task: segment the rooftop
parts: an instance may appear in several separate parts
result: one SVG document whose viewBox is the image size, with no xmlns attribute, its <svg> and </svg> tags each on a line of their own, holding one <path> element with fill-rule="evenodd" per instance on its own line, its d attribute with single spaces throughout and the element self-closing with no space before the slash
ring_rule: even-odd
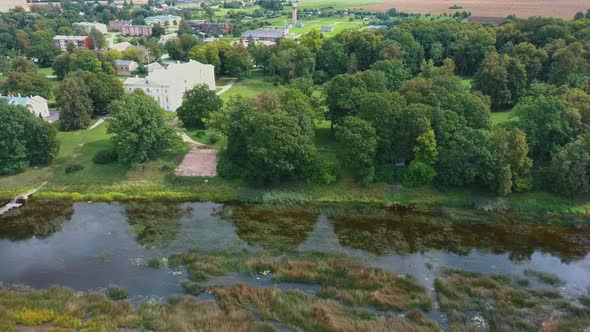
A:
<svg viewBox="0 0 590 332">
<path fill-rule="evenodd" d="M 57 35 L 52 39 L 57 40 L 77 40 L 82 41 L 86 39 L 88 37 L 86 36 L 71 36 L 61 35 Z"/>
</svg>

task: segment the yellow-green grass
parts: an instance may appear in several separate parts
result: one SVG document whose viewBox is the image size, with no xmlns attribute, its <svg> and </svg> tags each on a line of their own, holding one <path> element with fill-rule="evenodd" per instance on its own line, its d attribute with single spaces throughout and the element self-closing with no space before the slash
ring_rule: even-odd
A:
<svg viewBox="0 0 590 332">
<path fill-rule="evenodd" d="M 492 112 L 491 116 L 492 124 L 494 127 L 499 128 L 511 128 L 515 126 L 516 126 L 517 120 L 518 120 L 512 110 L 508 111 L 504 111 Z"/>
<path fill-rule="evenodd" d="M 46 67 L 44 68 L 40 68 L 39 67 L 38 72 L 46 76 L 53 76 L 54 74 L 53 69 L 50 67 Z"/>
<path fill-rule="evenodd" d="M 227 91 L 221 95 L 221 98 L 226 101 L 230 99 L 231 97 L 240 96 L 247 98 L 254 98 L 264 91 L 278 89 L 269 79 L 267 75 L 266 77 L 262 72 L 258 71 L 253 71 L 248 78 L 241 80 L 237 82 Z"/>
</svg>

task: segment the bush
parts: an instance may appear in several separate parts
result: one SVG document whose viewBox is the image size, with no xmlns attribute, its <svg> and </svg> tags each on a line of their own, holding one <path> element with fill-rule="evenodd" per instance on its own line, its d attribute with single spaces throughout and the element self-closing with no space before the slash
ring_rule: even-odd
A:
<svg viewBox="0 0 590 332">
<path fill-rule="evenodd" d="M 96 164 L 107 164 L 115 162 L 117 160 L 117 156 L 115 152 L 112 150 L 100 150 L 95 154 L 93 158 L 93 162 Z"/>
<path fill-rule="evenodd" d="M 76 329 L 76 330 L 81 328 L 82 326 L 82 322 L 79 318 L 66 314 L 61 314 L 55 319 L 54 324 L 59 327 L 65 328 Z"/>
<path fill-rule="evenodd" d="M 209 134 L 209 140 L 211 144 L 215 144 L 221 140 L 223 135 L 216 131 L 214 131 Z"/>
<path fill-rule="evenodd" d="M 107 297 L 111 299 L 112 300 L 122 300 L 127 298 L 128 296 L 128 292 L 124 289 L 117 287 L 112 287 L 107 290 Z"/>
<path fill-rule="evenodd" d="M 73 165 L 68 165 L 65 169 L 65 173 L 68 174 L 80 171 L 85 167 L 79 164 L 71 164 Z"/>
<path fill-rule="evenodd" d="M 57 314 L 53 310 L 43 309 L 39 310 L 25 309 L 16 314 L 15 317 L 17 323 L 22 325 L 31 326 L 38 326 L 53 320 Z"/>
<path fill-rule="evenodd" d="M 415 160 L 410 163 L 410 165 L 404 172 L 402 178 L 402 185 L 410 187 L 415 187 L 424 185 L 429 184 L 433 181 L 437 174 L 435 170 L 430 166 L 424 163 Z"/>
</svg>

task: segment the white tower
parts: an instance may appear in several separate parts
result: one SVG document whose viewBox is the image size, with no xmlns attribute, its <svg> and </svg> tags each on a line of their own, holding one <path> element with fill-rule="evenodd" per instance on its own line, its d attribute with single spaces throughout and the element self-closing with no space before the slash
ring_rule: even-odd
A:
<svg viewBox="0 0 590 332">
<path fill-rule="evenodd" d="M 298 11 L 297 2 L 298 1 L 294 0 L 292 2 L 292 24 L 295 25 L 297 24 L 298 20 L 297 15 L 298 17 Z"/>
</svg>

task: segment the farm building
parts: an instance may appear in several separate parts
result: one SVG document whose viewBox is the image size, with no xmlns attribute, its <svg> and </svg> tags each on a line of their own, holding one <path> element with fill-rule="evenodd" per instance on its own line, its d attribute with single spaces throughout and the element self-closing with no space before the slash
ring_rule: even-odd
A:
<svg viewBox="0 0 590 332">
<path fill-rule="evenodd" d="M 243 39 L 250 39 L 275 42 L 287 36 L 288 36 L 289 31 L 288 29 L 272 28 L 264 28 L 261 29 L 245 31 L 242 36 Z"/>
</svg>

